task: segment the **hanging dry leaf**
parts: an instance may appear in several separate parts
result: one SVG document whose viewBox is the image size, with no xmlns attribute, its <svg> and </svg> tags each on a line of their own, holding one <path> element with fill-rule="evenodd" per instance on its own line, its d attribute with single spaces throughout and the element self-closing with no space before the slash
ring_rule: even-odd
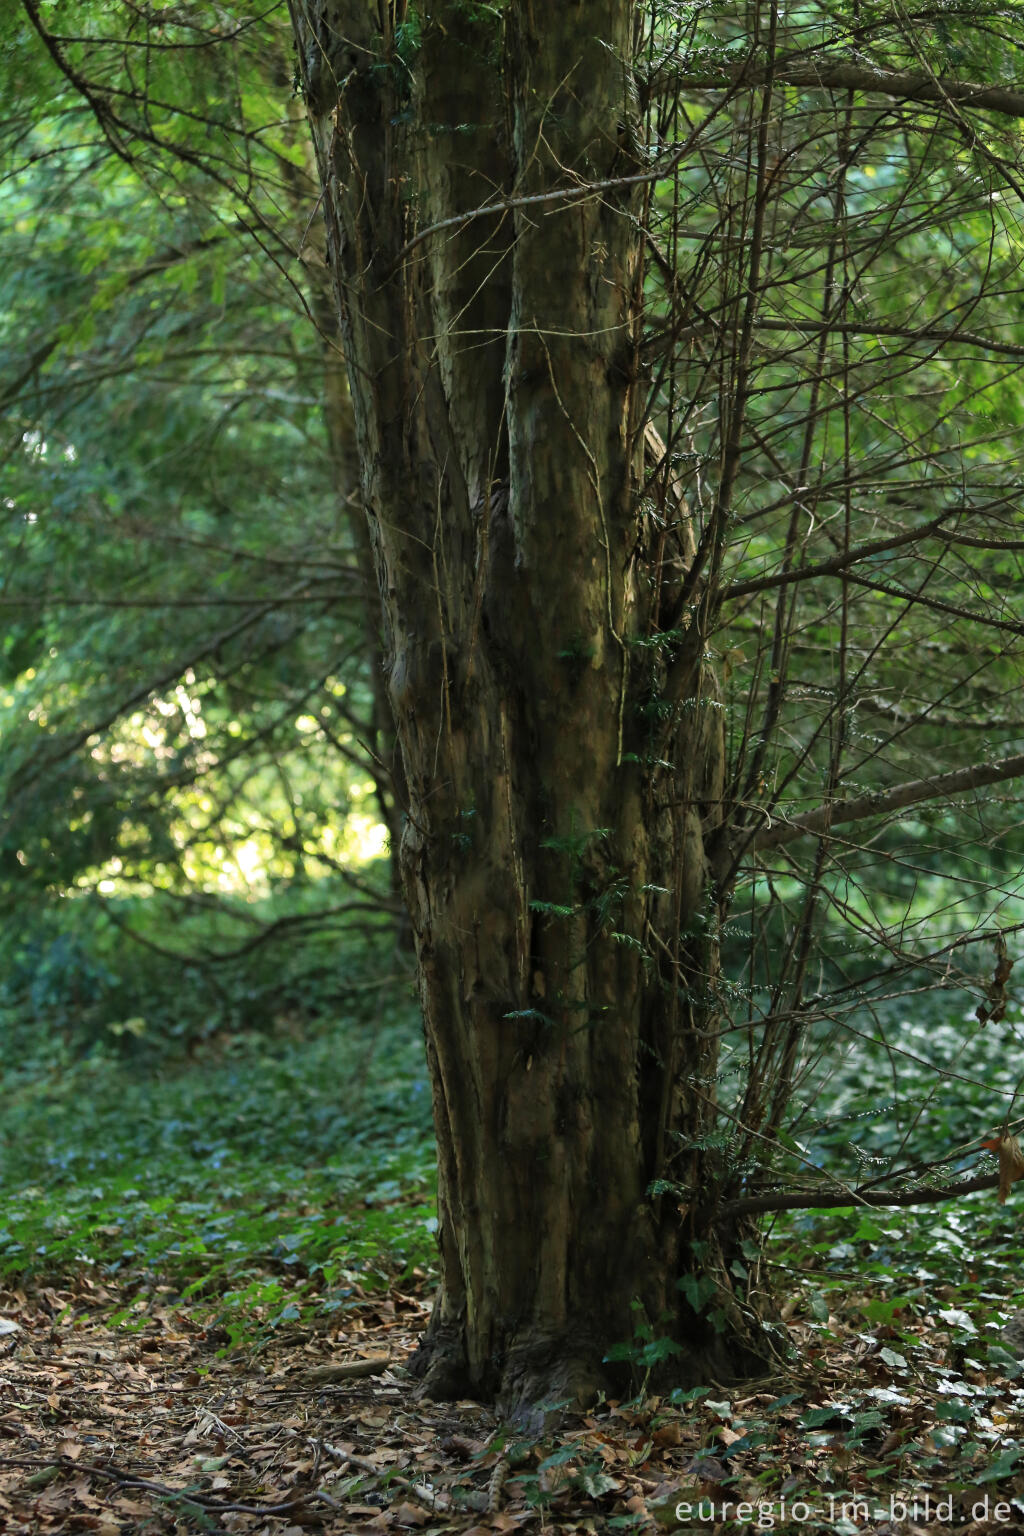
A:
<svg viewBox="0 0 1024 1536">
<path fill-rule="evenodd" d="M 1007 984 L 1014 962 L 1009 955 L 1004 936 L 1000 933 L 994 940 L 996 963 L 992 979 L 987 988 L 985 999 L 976 1010 L 976 1017 L 983 1024 L 990 1021 L 997 1022 L 1003 1019 L 1007 1005 Z"/>
<path fill-rule="evenodd" d="M 998 1154 L 1000 1179 L 998 1194 L 999 1203 L 1006 1203 L 1012 1183 L 1024 1176 L 1024 1159 L 1018 1139 L 1014 1137 L 1003 1137 L 984 1141 L 981 1146 Z"/>
</svg>

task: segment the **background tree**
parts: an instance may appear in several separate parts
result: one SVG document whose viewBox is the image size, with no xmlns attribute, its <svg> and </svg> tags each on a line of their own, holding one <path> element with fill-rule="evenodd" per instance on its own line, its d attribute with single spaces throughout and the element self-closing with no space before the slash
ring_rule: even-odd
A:
<svg viewBox="0 0 1024 1536">
<path fill-rule="evenodd" d="M 989 708 L 1013 670 L 1021 626 L 1004 597 L 1016 577 L 1017 395 L 1002 388 L 1024 354 L 1004 302 L 1019 267 L 1012 227 L 1020 95 L 995 86 L 1013 66 L 1013 24 L 951 10 L 939 22 L 881 7 L 781 15 L 771 4 L 732 10 L 602 3 L 582 10 L 464 4 L 364 7 L 294 0 L 292 12 L 323 189 L 385 625 L 390 688 L 410 797 L 401 864 L 418 950 L 439 1146 L 442 1289 L 420 1361 L 431 1391 L 500 1392 L 510 1401 L 591 1391 L 608 1341 L 628 1335 L 635 1305 L 698 1366 L 709 1355 L 734 1367 L 767 1342 L 739 1193 L 770 1182 L 798 1076 L 828 1014 L 894 976 L 950 969 L 999 910 L 969 878 L 942 915 L 917 913 L 907 881 L 932 839 L 934 808 L 882 844 L 884 817 L 1012 779 L 1022 767 L 1017 720 Z M 755 921 L 743 972 L 721 975 L 723 924 L 741 889 Z M 982 846 L 999 824 L 973 799 L 942 828 Z M 884 945 L 879 964 L 850 963 L 829 922 Z"/>
<path fill-rule="evenodd" d="M 5 477 L 5 821 L 4 892 L 35 966 L 46 963 L 39 900 L 91 892 L 97 933 L 109 922 L 195 964 L 216 995 L 227 972 L 249 1020 L 299 999 L 298 978 L 283 982 L 279 957 L 254 997 L 253 946 L 309 933 L 396 920 L 388 879 L 359 867 L 357 824 L 380 852 L 398 825 L 375 631 L 365 599 L 368 547 L 354 479 L 347 393 L 327 291 L 319 224 L 309 236 L 309 142 L 290 91 L 287 30 L 280 24 L 182 14 L 175 26 L 104 4 L 80 8 L 78 43 L 54 38 L 36 7 L 5 22 L 3 65 L 12 86 L 4 129 L 8 237 L 2 259 L 4 395 L 9 425 Z M 62 918 L 52 948 L 80 1002 L 84 957 L 70 963 Z M 307 983 L 325 963 L 315 945 L 302 972 Z M 95 965 L 86 992 L 104 992 Z"/>
</svg>

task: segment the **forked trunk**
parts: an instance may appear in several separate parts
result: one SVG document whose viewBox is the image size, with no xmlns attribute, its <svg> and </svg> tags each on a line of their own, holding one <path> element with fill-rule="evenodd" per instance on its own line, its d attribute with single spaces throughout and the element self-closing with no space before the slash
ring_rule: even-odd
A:
<svg viewBox="0 0 1024 1536">
<path fill-rule="evenodd" d="M 510 1404 L 587 1396 L 607 1378 L 606 1354 L 639 1336 L 673 1339 L 684 1349 L 681 1379 L 714 1356 L 721 1371 L 740 1364 L 751 1337 L 740 1302 L 738 1237 L 713 1227 L 714 1154 L 702 1149 L 715 1097 L 718 896 L 709 877 L 709 851 L 720 823 L 725 751 L 718 696 L 704 662 L 703 599 L 685 583 L 693 541 L 664 471 L 645 486 L 644 392 L 637 356 L 643 269 L 637 216 L 642 183 L 630 70 L 634 10 L 621 0 L 557 6 L 437 4 L 422 25 L 393 7 L 294 1 L 300 65 L 317 148 L 387 640 L 387 669 L 409 800 L 400 863 L 417 946 L 438 1143 L 442 1286 L 419 1362 L 431 1392 L 498 1395 Z"/>
</svg>

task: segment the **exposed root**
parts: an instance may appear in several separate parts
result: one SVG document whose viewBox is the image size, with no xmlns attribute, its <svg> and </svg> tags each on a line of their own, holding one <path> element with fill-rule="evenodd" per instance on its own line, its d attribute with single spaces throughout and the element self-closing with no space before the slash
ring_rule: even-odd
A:
<svg viewBox="0 0 1024 1536">
<path fill-rule="evenodd" d="M 549 1433 L 565 1416 L 586 1410 L 603 1394 L 625 1398 L 646 1387 L 659 1392 L 711 1382 L 725 1386 L 763 1376 L 766 1371 L 777 1370 L 786 1347 L 783 1331 L 766 1327 L 745 1308 L 735 1304 L 732 1331 L 726 1336 L 716 1332 L 703 1318 L 691 1317 L 682 1350 L 649 1371 L 633 1361 L 606 1362 L 609 1340 L 594 1339 L 587 1329 L 532 1328 L 505 1339 L 484 1363 L 470 1368 L 462 1319 L 439 1320 L 436 1312 L 408 1368 L 421 1383 L 420 1396 L 438 1401 L 467 1398 L 493 1403 L 506 1420 L 531 1433 Z"/>
<path fill-rule="evenodd" d="M 610 1383 L 598 1364 L 602 1351 L 597 1349 L 567 1354 L 563 1338 L 560 1349 L 535 1339 L 520 1346 L 513 1345 L 507 1357 L 497 1400 L 498 1408 L 510 1421 L 531 1432 L 542 1433 L 552 1429 L 568 1413 L 580 1412 L 593 1404 Z"/>
<path fill-rule="evenodd" d="M 411 1375 L 420 1381 L 420 1396 L 437 1401 L 448 1401 L 466 1397 L 485 1397 L 478 1383 L 475 1388 L 469 1376 L 461 1330 L 456 1324 L 441 1324 L 432 1319 L 414 1354 L 408 1362 L 408 1368 Z"/>
</svg>

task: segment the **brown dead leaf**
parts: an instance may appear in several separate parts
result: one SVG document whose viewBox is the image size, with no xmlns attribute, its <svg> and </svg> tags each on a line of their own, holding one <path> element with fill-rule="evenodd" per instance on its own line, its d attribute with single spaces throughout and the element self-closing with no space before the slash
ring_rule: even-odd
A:
<svg viewBox="0 0 1024 1536">
<path fill-rule="evenodd" d="M 447 1454 L 455 1455 L 465 1460 L 479 1455 L 484 1450 L 484 1442 L 464 1435 L 454 1434 L 444 1437 L 440 1443 L 440 1449 Z"/>
<path fill-rule="evenodd" d="M 993 977 L 986 990 L 985 1000 L 976 1009 L 975 1017 L 983 1024 L 990 1021 L 998 1022 L 1004 1017 L 1007 1005 L 1007 985 L 1014 963 L 1009 955 L 1004 935 L 998 934 L 994 942 L 996 961 Z"/>
<path fill-rule="evenodd" d="M 1005 1203 L 1009 1195 L 1012 1183 L 1024 1176 L 1024 1155 L 1021 1151 L 1020 1143 L 1016 1137 L 1006 1136 L 985 1141 L 981 1144 L 984 1148 L 997 1153 L 999 1164 L 999 1181 L 998 1200 L 1000 1204 Z"/>
<path fill-rule="evenodd" d="M 419 1527 L 428 1523 L 432 1517 L 430 1513 L 421 1507 L 404 1501 L 390 1512 L 394 1525 Z"/>
<path fill-rule="evenodd" d="M 46 1512 L 63 1511 L 71 1508 L 73 1497 L 73 1490 L 66 1486 L 57 1486 L 51 1485 L 45 1489 L 36 1502 L 36 1507 Z"/>
</svg>

